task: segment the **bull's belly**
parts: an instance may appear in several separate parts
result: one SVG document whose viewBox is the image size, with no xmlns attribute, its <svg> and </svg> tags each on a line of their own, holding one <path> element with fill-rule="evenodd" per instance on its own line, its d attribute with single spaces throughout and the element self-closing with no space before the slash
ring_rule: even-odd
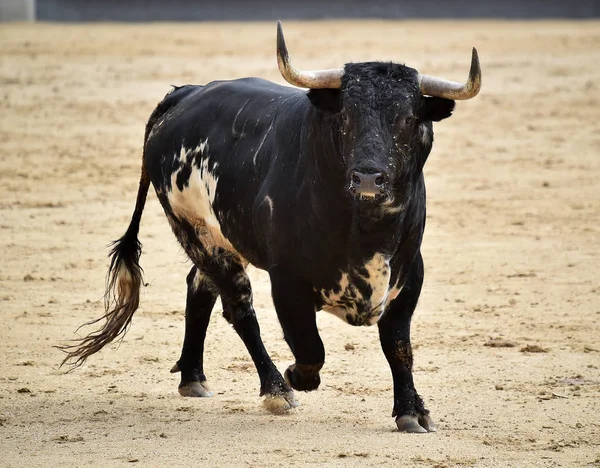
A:
<svg viewBox="0 0 600 468">
<path fill-rule="evenodd" d="M 353 268 L 348 272 L 342 272 L 337 285 L 331 289 L 323 289 L 319 291 L 323 304 L 322 310 L 332 313 L 348 323 L 357 326 L 369 326 L 377 323 L 390 302 L 397 297 L 401 289 L 397 284 L 391 285 L 390 281 L 391 271 L 389 263 L 389 258 L 377 252 L 370 260 L 366 262 L 363 268 Z"/>
</svg>

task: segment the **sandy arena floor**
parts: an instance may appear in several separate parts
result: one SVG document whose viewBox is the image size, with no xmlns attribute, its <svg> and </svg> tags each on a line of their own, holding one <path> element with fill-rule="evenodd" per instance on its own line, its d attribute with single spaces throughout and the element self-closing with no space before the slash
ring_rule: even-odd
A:
<svg viewBox="0 0 600 468">
<path fill-rule="evenodd" d="M 142 220 L 143 264 L 149 284 L 142 294 L 142 305 L 124 342 L 92 357 L 84 367 L 68 375 L 57 368 L 63 355 L 52 347 L 73 337 L 78 325 L 101 314 L 108 242 L 121 236 L 129 222 L 137 189 L 144 125 L 154 106 L 173 85 L 255 75 L 281 82 L 275 62 L 275 24 L 33 25 L 0 25 L 0 310 L 0 465 L 10 467 L 35 466 L 232 466 L 469 466 L 510 467 L 600 466 L 600 22 L 373 22 L 285 23 L 286 37 L 296 65 L 305 68 L 336 67 L 347 61 L 382 59 L 405 62 L 423 72 L 457 80 L 467 77 L 471 46 L 478 46 L 483 68 L 483 91 L 477 99 L 458 104 L 454 117 L 436 125 L 436 142 L 426 169 L 429 216 L 423 251 L 426 265 L 425 287 L 413 323 L 416 383 L 441 431 L 436 434 L 406 435 L 393 430 L 391 375 L 379 345 L 376 327 L 356 329 L 323 312 L 318 319 L 328 354 L 319 391 L 298 395 L 302 406 L 289 415 L 276 417 L 262 409 L 256 372 L 239 338 L 216 309 L 208 329 L 206 371 L 216 395 L 211 399 L 185 399 L 177 394 L 178 375 L 168 371 L 179 356 L 183 334 L 184 278 L 189 268 L 152 193 Z M 267 275 L 253 269 L 255 301 L 265 343 L 281 371 L 292 361 L 271 304 Z"/>
</svg>

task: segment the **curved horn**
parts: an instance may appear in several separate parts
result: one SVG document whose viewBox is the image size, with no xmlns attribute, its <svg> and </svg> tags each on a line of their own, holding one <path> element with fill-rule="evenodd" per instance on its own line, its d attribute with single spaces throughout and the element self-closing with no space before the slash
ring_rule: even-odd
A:
<svg viewBox="0 0 600 468">
<path fill-rule="evenodd" d="M 277 22 L 277 56 L 278 66 L 281 74 L 286 81 L 291 84 L 299 87 L 315 89 L 320 88 L 329 88 L 331 89 L 340 88 L 341 84 L 341 79 L 344 73 L 344 69 L 334 69 L 310 71 L 300 71 L 295 69 L 291 63 L 282 30 L 281 21 Z"/>
<path fill-rule="evenodd" d="M 481 86 L 481 70 L 477 50 L 473 47 L 471 66 L 468 79 L 465 84 L 458 83 L 434 77 L 419 74 L 419 83 L 422 94 L 449 99 L 458 100 L 465 100 L 473 98 L 479 93 Z"/>
</svg>

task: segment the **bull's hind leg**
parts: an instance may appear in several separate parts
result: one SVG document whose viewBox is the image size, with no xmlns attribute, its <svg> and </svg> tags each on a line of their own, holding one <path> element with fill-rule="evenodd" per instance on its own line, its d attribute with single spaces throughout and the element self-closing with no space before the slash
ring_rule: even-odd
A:
<svg viewBox="0 0 600 468">
<path fill-rule="evenodd" d="M 252 303 L 252 289 L 242 261 L 237 254 L 221 247 L 206 247 L 204 241 L 199 237 L 198 232 L 191 224 L 184 220 L 176 221 L 167 213 L 170 223 L 180 243 L 200 273 L 216 286 L 216 293 L 208 288 L 202 289 L 203 294 L 219 294 L 222 300 L 225 318 L 230 322 L 246 346 L 258 372 L 261 386 L 260 394 L 265 396 L 266 407 L 272 412 L 279 413 L 298 405 L 291 390 L 273 363 L 265 348 L 260 335 L 260 330 Z M 195 329 L 190 322 L 190 341 L 204 336 L 209 317 L 208 306 L 208 297 L 214 303 L 212 295 L 204 297 L 203 305 L 205 312 L 198 315 L 200 325 Z M 191 360 L 197 363 L 201 348 L 196 342 L 189 354 Z M 197 297 L 193 293 L 190 297 Z"/>
<path fill-rule="evenodd" d="M 171 372 L 181 371 L 181 381 L 179 385 L 179 392 L 182 396 L 191 397 L 209 397 L 213 395 L 207 384 L 203 366 L 204 344 L 210 316 L 218 294 L 216 285 L 205 275 L 201 273 L 197 267 L 193 267 L 187 277 L 187 294 L 185 316 L 185 335 L 180 359 Z"/>
<path fill-rule="evenodd" d="M 282 413 L 298 405 L 291 390 L 273 363 L 265 348 L 260 335 L 260 330 L 252 303 L 252 294 L 251 285 L 244 267 L 233 254 L 219 249 L 221 254 L 206 259 L 212 264 L 209 270 L 212 279 L 218 286 L 222 301 L 225 318 L 230 322 L 246 346 L 256 367 L 260 380 L 260 394 L 265 396 L 265 408 L 274 413 Z"/>
</svg>

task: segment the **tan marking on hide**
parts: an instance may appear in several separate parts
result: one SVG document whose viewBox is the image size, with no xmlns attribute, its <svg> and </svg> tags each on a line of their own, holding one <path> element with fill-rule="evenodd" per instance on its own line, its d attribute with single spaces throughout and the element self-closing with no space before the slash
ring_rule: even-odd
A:
<svg viewBox="0 0 600 468">
<path fill-rule="evenodd" d="M 358 303 L 364 299 L 359 290 L 352 284 L 350 274 L 343 272 L 339 282 L 340 293 L 332 293 L 332 291 L 324 290 L 320 290 L 324 303 L 322 310 L 329 312 L 347 322 L 347 314 L 354 316 L 368 312 L 370 316 L 364 325 L 373 325 L 377 323 L 391 300 L 388 296 L 394 291 L 389 285 L 391 270 L 389 263 L 389 258 L 380 253 L 376 253 L 364 266 L 368 273 L 369 277 L 364 279 L 370 284 L 372 291 L 368 307 L 364 310 L 357 311 Z M 340 303 L 343 298 L 348 295 L 349 292 L 353 292 L 356 296 L 356 301 L 352 308 L 347 308 Z"/>
<path fill-rule="evenodd" d="M 412 369 L 413 361 L 413 356 L 412 347 L 409 342 L 401 341 L 396 342 L 395 356 L 399 361 L 401 363 L 407 367 L 408 369 Z"/>
<path fill-rule="evenodd" d="M 176 182 L 179 171 L 174 172 L 171 176 L 171 183 L 172 191 L 168 193 L 169 203 L 173 212 L 178 219 L 185 219 L 194 227 L 199 240 L 209 255 L 214 255 L 216 249 L 222 248 L 231 253 L 241 263 L 245 266 L 249 263 L 241 256 L 222 232 L 220 224 L 213 209 L 213 204 L 219 179 L 208 169 L 208 155 L 203 155 L 200 169 L 193 165 L 187 186 L 180 191 Z M 205 140 L 195 148 L 189 149 L 182 148 L 177 157 L 181 160 L 185 160 L 190 152 L 201 154 L 206 150 L 209 141 Z"/>
</svg>

